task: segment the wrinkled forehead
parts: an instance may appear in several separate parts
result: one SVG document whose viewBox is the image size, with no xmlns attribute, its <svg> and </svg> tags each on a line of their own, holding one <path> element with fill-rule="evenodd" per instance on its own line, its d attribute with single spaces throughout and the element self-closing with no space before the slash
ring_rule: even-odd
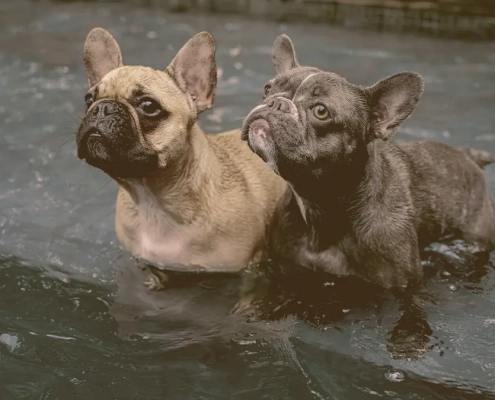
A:
<svg viewBox="0 0 495 400">
<path fill-rule="evenodd" d="M 181 92 L 167 73 L 147 67 L 137 66 L 124 66 L 115 69 L 108 73 L 94 89 L 97 91 L 98 97 L 105 97 L 123 100 L 141 96 L 149 96 L 156 97 L 157 99 L 171 96 L 178 97 Z"/>
<path fill-rule="evenodd" d="M 292 98 L 297 89 L 306 78 L 311 75 L 318 73 L 323 71 L 313 67 L 299 67 L 290 70 L 286 73 L 279 75 L 273 79 L 271 83 L 276 92 L 288 97 Z"/>
<path fill-rule="evenodd" d="M 297 89 L 292 100 L 295 103 L 302 103 L 320 101 L 332 110 L 334 114 L 344 116 L 348 115 L 350 116 L 366 109 L 366 99 L 362 90 L 358 87 L 349 83 L 343 78 L 336 74 L 328 72 L 320 72 L 315 74 L 309 75 L 303 80 Z"/>
<path fill-rule="evenodd" d="M 294 94 L 295 97 L 308 96 L 327 96 L 337 92 L 343 92 L 349 89 L 345 86 L 350 86 L 345 79 L 336 74 L 329 72 L 318 71 L 318 72 L 306 75 L 306 78 L 301 81 Z"/>
</svg>

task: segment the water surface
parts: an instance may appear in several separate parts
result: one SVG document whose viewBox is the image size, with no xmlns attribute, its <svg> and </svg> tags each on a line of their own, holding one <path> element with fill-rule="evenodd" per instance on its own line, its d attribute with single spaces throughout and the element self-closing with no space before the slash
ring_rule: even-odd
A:
<svg viewBox="0 0 495 400">
<path fill-rule="evenodd" d="M 201 126 L 210 133 L 239 127 L 241 119 L 260 101 L 263 84 L 274 75 L 270 57 L 271 43 L 283 31 L 293 38 L 300 62 L 339 73 L 352 82 L 368 86 L 387 75 L 405 70 L 417 71 L 426 79 L 426 91 L 414 116 L 405 123 L 397 140 L 428 139 L 485 149 L 495 155 L 495 44 L 446 41 L 301 24 L 283 25 L 225 16 L 174 14 L 122 4 L 42 3 L 21 1 L 0 1 L 0 258 L 0 399 L 353 399 L 495 399 L 495 304 L 493 255 L 475 251 L 456 241 L 434 245 L 423 254 L 427 277 L 426 290 L 415 305 L 402 305 L 391 295 L 355 281 L 337 280 L 317 274 L 274 280 L 268 290 L 266 318 L 254 322 L 228 313 L 236 300 L 238 280 L 224 276 L 158 293 L 148 293 L 141 284 L 144 275 L 118 244 L 114 231 L 116 183 L 77 159 L 71 138 L 84 111 L 83 97 L 87 86 L 81 56 L 84 37 L 95 25 L 108 29 L 120 43 L 125 63 L 165 68 L 185 41 L 198 31 L 208 30 L 217 38 L 219 78 L 215 107 L 201 116 Z M 485 169 L 491 192 L 495 195 L 495 166 Z"/>
</svg>

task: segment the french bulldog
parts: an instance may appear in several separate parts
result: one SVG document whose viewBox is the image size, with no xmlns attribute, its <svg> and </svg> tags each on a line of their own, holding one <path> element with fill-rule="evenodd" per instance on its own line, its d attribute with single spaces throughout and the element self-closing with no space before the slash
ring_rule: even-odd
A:
<svg viewBox="0 0 495 400">
<path fill-rule="evenodd" d="M 410 116 L 417 105 L 424 88 L 424 81 L 417 73 L 405 72 L 388 77 L 369 87 L 359 87 L 348 82 L 339 75 L 311 67 L 300 66 L 291 40 L 284 34 L 275 40 L 272 56 L 277 75 L 264 86 L 264 103 L 253 109 L 243 122 L 242 138 L 275 172 L 287 181 L 288 189 L 278 206 L 274 217 L 273 250 L 276 256 L 294 261 L 303 266 L 340 275 L 355 275 L 387 288 L 412 286 L 422 281 L 420 247 L 449 234 L 479 239 L 489 244 L 495 240 L 495 206 L 487 190 L 482 167 L 494 161 L 488 153 L 472 149 L 456 149 L 442 143 L 423 141 L 395 144 L 391 141 L 403 121 Z"/>
<path fill-rule="evenodd" d="M 287 185 L 252 153 L 237 131 L 208 135 L 203 132 L 197 121 L 200 113 L 212 107 L 216 89 L 215 41 L 208 32 L 198 33 L 183 46 L 168 67 L 163 71 L 143 66 L 124 66 L 118 43 L 108 32 L 96 27 L 89 34 L 85 42 L 83 56 L 90 90 L 85 95 L 86 113 L 77 132 L 77 155 L 90 165 L 101 170 L 117 182 L 119 186 L 116 209 L 116 232 L 120 242 L 134 257 L 153 266 L 155 274 L 148 283 L 151 289 L 162 289 L 165 277 L 158 272 L 160 268 L 181 271 L 238 272 L 252 262 L 260 260 L 265 254 L 266 234 L 273 212 Z"/>
</svg>

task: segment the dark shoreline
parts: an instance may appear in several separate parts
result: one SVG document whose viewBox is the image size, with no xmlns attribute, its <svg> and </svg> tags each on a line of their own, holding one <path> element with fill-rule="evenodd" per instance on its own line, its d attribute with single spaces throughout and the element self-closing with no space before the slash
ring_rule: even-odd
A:
<svg viewBox="0 0 495 400">
<path fill-rule="evenodd" d="M 291 22 L 300 21 L 322 23 L 356 29 L 365 29 L 378 31 L 410 33 L 429 36 L 473 40 L 495 40 L 495 9 L 493 2 L 486 0 L 477 0 L 468 2 L 461 0 L 429 0 L 423 1 L 401 0 L 112 0 L 116 2 L 128 2 L 143 6 L 164 8 L 173 12 L 195 12 L 240 14 L 259 19 L 274 20 L 278 22 Z M 101 0 L 54 0 L 60 2 L 109 2 Z"/>
</svg>

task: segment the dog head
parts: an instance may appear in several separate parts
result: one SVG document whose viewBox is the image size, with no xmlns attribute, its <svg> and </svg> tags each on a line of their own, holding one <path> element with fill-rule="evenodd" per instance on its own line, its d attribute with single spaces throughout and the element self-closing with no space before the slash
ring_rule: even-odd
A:
<svg viewBox="0 0 495 400">
<path fill-rule="evenodd" d="M 302 182 L 320 177 L 329 172 L 339 172 L 346 171 L 366 149 L 367 144 L 375 140 L 388 140 L 393 137 L 399 125 L 409 116 L 416 106 L 423 90 L 423 80 L 418 74 L 406 72 L 386 78 L 367 88 L 355 86 L 336 74 L 309 67 L 300 66 L 292 43 L 286 35 L 281 35 L 275 40 L 272 56 L 277 75 L 264 86 L 264 103 L 252 110 L 243 123 L 242 138 L 248 141 L 250 148 L 264 160 L 275 171 L 290 183 Z"/>
<path fill-rule="evenodd" d="M 209 33 L 203 32 L 196 35 L 185 44 L 164 72 L 143 66 L 124 66 L 119 46 L 113 37 L 103 29 L 95 28 L 88 35 L 85 43 L 83 56 L 90 89 L 85 96 L 86 114 L 81 123 L 77 135 L 78 157 L 116 179 L 137 178 L 144 177 L 164 169 L 187 153 L 190 131 L 200 113 L 213 105 L 216 85 L 215 42 Z"/>
</svg>

